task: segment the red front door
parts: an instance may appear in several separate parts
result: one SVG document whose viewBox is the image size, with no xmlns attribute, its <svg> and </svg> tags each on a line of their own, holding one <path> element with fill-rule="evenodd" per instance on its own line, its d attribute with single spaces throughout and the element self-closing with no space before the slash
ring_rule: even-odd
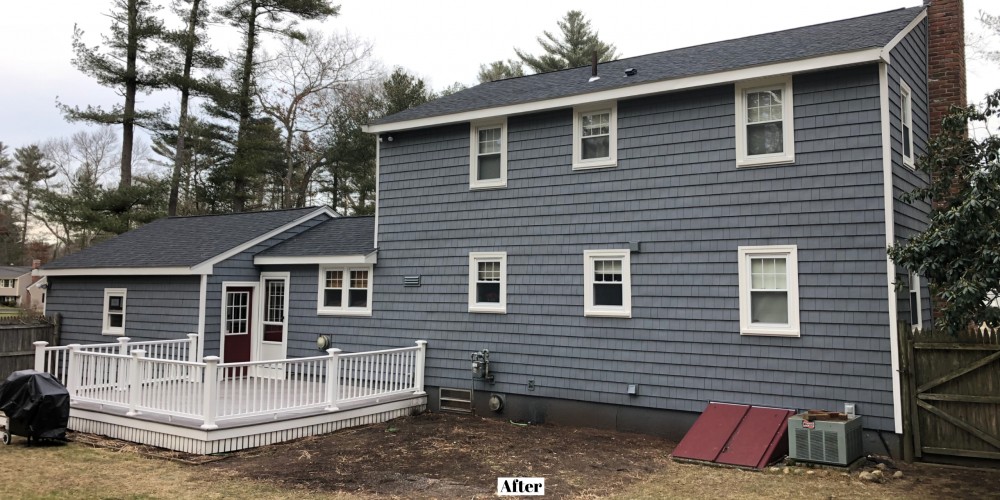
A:
<svg viewBox="0 0 1000 500">
<path fill-rule="evenodd" d="M 233 287 L 226 288 L 224 300 L 225 306 L 224 312 L 225 316 L 223 323 L 223 333 L 225 337 L 223 362 L 230 363 L 250 361 L 251 357 L 251 338 L 253 291 L 253 287 Z"/>
</svg>

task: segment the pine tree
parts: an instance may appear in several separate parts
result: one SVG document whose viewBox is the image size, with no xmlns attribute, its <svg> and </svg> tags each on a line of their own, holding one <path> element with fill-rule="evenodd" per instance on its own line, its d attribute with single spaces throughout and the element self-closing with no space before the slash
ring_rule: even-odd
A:
<svg viewBox="0 0 1000 500">
<path fill-rule="evenodd" d="M 164 83 L 155 68 L 163 54 L 155 43 L 163 33 L 163 24 L 154 15 L 159 8 L 149 0 L 114 0 L 114 11 L 107 15 L 112 19 L 110 34 L 102 37 L 107 52 L 102 52 L 99 47 L 87 46 L 83 39 L 84 32 L 79 27 L 74 27 L 73 46 L 75 56 L 72 62 L 81 72 L 96 79 L 99 84 L 114 89 L 125 98 L 124 105 L 115 105 L 109 110 L 88 105 L 85 109 L 58 104 L 66 118 L 72 121 L 82 121 L 101 124 L 122 124 L 121 174 L 120 186 L 129 187 L 132 182 L 132 158 L 135 126 L 150 127 L 161 117 L 162 111 L 140 111 L 136 109 L 136 95 L 140 92 L 147 93 L 163 87 Z"/>
<path fill-rule="evenodd" d="M 521 62 L 510 59 L 506 61 L 500 60 L 485 64 L 480 65 L 480 70 L 477 76 L 479 83 L 485 83 L 505 79 L 524 76 L 523 66 Z"/>
<path fill-rule="evenodd" d="M 16 164 L 11 172 L 5 176 L 5 180 L 11 182 L 15 187 L 11 194 L 14 202 L 19 210 L 22 219 L 21 234 L 19 240 L 22 246 L 26 243 L 30 219 L 33 214 L 39 192 L 45 190 L 39 184 L 55 176 L 55 168 L 46 162 L 41 149 L 35 145 L 15 149 L 14 159 Z"/>
<path fill-rule="evenodd" d="M 232 208 L 238 212 L 243 211 L 251 196 L 247 189 L 249 183 L 253 178 L 262 174 L 266 162 L 253 156 L 253 150 L 267 149 L 250 144 L 254 137 L 259 135 L 260 130 L 253 131 L 259 124 L 255 123 L 252 98 L 254 94 L 255 56 L 261 33 L 273 33 L 300 39 L 303 35 L 295 29 L 296 19 L 315 20 L 338 15 L 339 7 L 330 5 L 329 0 L 229 0 L 219 11 L 222 17 L 243 33 L 243 54 L 234 102 L 234 110 L 239 122 L 235 154 L 228 175 L 233 181 Z M 293 17 L 291 21 L 286 22 L 286 16 Z"/>
<path fill-rule="evenodd" d="M 515 53 L 528 67 L 537 73 L 542 73 L 589 65 L 592 61 L 592 57 L 596 54 L 599 62 L 605 62 L 617 59 L 616 47 L 600 40 L 597 32 L 592 32 L 590 24 L 581 11 L 571 10 L 566 15 L 558 24 L 561 31 L 561 39 L 546 30 L 543 36 L 537 37 L 537 41 L 546 52 L 536 57 L 515 47 Z"/>
</svg>

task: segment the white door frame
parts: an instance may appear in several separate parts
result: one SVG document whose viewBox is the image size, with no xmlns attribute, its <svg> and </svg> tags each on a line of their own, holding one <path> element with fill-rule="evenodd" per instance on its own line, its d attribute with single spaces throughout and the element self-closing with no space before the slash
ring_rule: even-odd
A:
<svg viewBox="0 0 1000 500">
<path fill-rule="evenodd" d="M 226 298 L 227 288 L 252 288 L 255 302 L 257 301 L 256 297 L 260 295 L 258 292 L 258 282 L 246 281 L 223 281 L 220 294 L 220 330 L 219 357 L 224 363 L 225 346 Z M 254 359 L 253 355 L 254 337 L 260 325 L 260 311 L 257 303 L 252 303 L 252 309 L 251 313 L 253 317 L 247 319 L 251 325 L 251 360 Z"/>
</svg>

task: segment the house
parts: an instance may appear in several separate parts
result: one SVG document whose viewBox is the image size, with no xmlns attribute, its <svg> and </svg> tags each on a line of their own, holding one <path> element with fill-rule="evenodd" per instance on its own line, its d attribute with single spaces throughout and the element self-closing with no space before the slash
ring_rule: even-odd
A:
<svg viewBox="0 0 1000 500">
<path fill-rule="evenodd" d="M 901 424 L 896 321 L 929 322 L 930 295 L 918 276 L 906 276 L 888 260 L 885 249 L 927 226 L 928 204 L 901 202 L 900 195 L 927 180 L 913 166 L 934 127 L 929 118 L 953 101 L 933 97 L 965 93 L 948 52 L 961 49 L 961 30 L 935 29 L 928 21 L 961 14 L 961 2 L 943 1 L 930 5 L 619 60 L 598 65 L 483 84 L 373 122 L 367 129 L 377 137 L 377 216 L 339 219 L 325 208 L 165 219 L 42 267 L 49 281 L 48 312 L 63 314 L 63 337 L 73 342 L 93 342 L 120 334 L 145 339 L 197 332 L 202 356 L 220 355 L 224 361 L 313 356 L 318 338 L 351 353 L 427 340 L 425 382 L 429 407 L 502 412 L 505 418 L 602 426 L 680 437 L 710 401 L 803 409 L 838 409 L 851 402 L 863 417 L 870 450 L 897 452 Z M 470 373 L 470 354 L 489 361 L 489 378 Z M 929 97 L 928 79 L 940 88 Z"/>
<path fill-rule="evenodd" d="M 47 313 L 62 315 L 62 343 L 92 343 L 120 336 L 148 340 L 172 340 L 196 332 L 199 339 L 198 359 L 217 354 L 223 363 L 287 358 L 290 349 L 300 357 L 315 354 L 315 336 L 310 336 L 306 345 L 291 343 L 285 332 L 297 324 L 298 292 L 287 264 L 312 264 L 311 280 L 315 281 L 316 265 L 330 268 L 347 265 L 346 288 L 366 280 L 375 259 L 371 217 L 338 218 L 327 208 L 300 209 L 224 215 L 165 218 L 43 266 L 39 272 L 47 281 Z M 367 308 L 370 297 L 360 299 L 358 288 L 349 288 L 344 291 L 351 301 L 343 306 L 352 313 Z"/>
<path fill-rule="evenodd" d="M 37 279 L 27 287 L 28 303 L 28 308 L 33 311 L 39 312 L 44 314 L 45 308 L 46 291 L 48 287 L 47 278 L 42 278 L 32 277 Z"/>
<path fill-rule="evenodd" d="M 26 289 L 31 283 L 31 268 L 24 266 L 0 266 L 0 306 L 9 307 L 22 307 L 28 303 Z"/>
<path fill-rule="evenodd" d="M 619 60 L 586 67 L 486 83 L 373 122 L 367 130 L 378 137 L 378 206 L 373 317 L 350 325 L 356 341 L 363 344 L 391 336 L 428 338 L 427 383 L 433 409 L 474 390 L 473 405 L 484 413 L 492 393 L 505 399 L 505 418 L 571 422 L 680 436 L 710 401 L 800 409 L 841 409 L 849 402 L 863 415 L 867 448 L 896 453 L 901 429 L 897 344 L 898 320 L 922 324 L 930 320 L 930 295 L 919 277 L 909 277 L 888 260 L 885 249 L 927 226 L 928 204 L 902 202 L 899 195 L 928 180 L 913 167 L 932 133 L 929 115 L 948 107 L 950 96 L 965 95 L 958 70 L 963 31 L 927 23 L 961 17 L 961 2 L 936 1 L 929 5 Z M 470 379 L 468 353 L 488 348 L 492 381 Z M 410 276 L 420 278 L 420 288 L 403 285 Z M 943 87 L 929 97 L 928 79 Z M 910 286 L 897 294 L 896 282 Z"/>
</svg>

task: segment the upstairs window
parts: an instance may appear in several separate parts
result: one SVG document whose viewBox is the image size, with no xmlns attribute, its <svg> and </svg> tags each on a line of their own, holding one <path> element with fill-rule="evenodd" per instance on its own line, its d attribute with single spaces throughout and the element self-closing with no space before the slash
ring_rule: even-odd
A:
<svg viewBox="0 0 1000 500">
<path fill-rule="evenodd" d="M 585 316 L 621 317 L 627 318 L 631 317 L 630 250 L 589 250 L 584 252 L 584 312 Z"/>
<path fill-rule="evenodd" d="M 581 169 L 617 166 L 617 103 L 599 105 L 574 109 L 574 130 L 573 169 Z"/>
<path fill-rule="evenodd" d="M 900 93 L 901 133 L 901 140 L 903 163 L 908 166 L 913 167 L 914 163 L 912 129 L 912 107 L 911 88 L 904 82 L 900 80 Z"/>
<path fill-rule="evenodd" d="M 102 334 L 107 335 L 125 335 L 126 301 L 127 289 L 122 289 L 112 288 L 104 291 L 103 319 L 102 326 Z"/>
<path fill-rule="evenodd" d="M 741 333 L 747 335 L 770 335 L 799 336 L 797 246 L 763 246 L 761 247 L 739 247 L 738 252 L 739 264 Z"/>
<path fill-rule="evenodd" d="M 507 283 L 506 252 L 471 252 L 469 256 L 469 312 L 506 314 L 506 287 Z"/>
<path fill-rule="evenodd" d="M 505 187 L 507 182 L 507 131 L 506 118 L 502 122 L 478 123 L 471 124 L 470 188 L 473 189 Z"/>
<path fill-rule="evenodd" d="M 371 316 L 371 288 L 371 267 L 351 267 L 320 266 L 317 313 L 325 315 L 338 315 Z"/>
<path fill-rule="evenodd" d="M 17 286 L 17 279 L 0 279 L 0 288 L 16 288 Z"/>
<path fill-rule="evenodd" d="M 791 76 L 777 80 L 755 81 L 741 83 L 736 85 L 736 122 L 737 166 L 749 166 L 789 163 L 794 161 L 794 141 L 793 118 L 792 87 Z"/>
</svg>

